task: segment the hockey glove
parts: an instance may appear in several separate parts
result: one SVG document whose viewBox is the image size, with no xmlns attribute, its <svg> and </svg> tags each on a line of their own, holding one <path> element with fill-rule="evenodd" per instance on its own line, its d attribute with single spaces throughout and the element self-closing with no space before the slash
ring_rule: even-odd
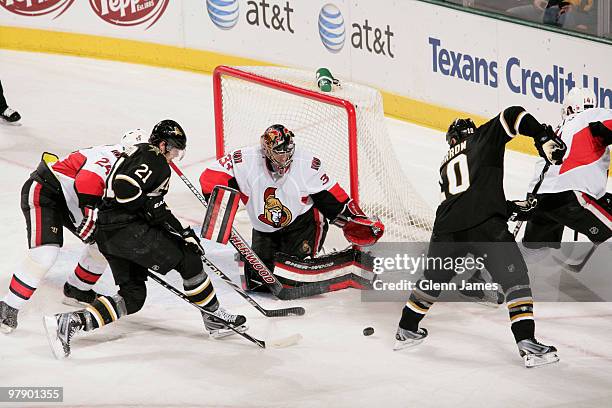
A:
<svg viewBox="0 0 612 408">
<path fill-rule="evenodd" d="M 534 213 L 537 206 L 537 201 L 536 197 L 531 194 L 528 194 L 526 200 L 521 200 L 507 201 L 507 212 L 510 216 L 509 217 L 509 221 L 527 221 L 532 218 Z"/>
<path fill-rule="evenodd" d="M 380 220 L 368 218 L 358 205 L 354 200 L 350 200 L 345 206 L 341 213 L 331 223 L 342 228 L 345 238 L 351 243 L 362 246 L 367 246 L 375 244 L 382 236 L 384 232 L 384 226 Z"/>
<path fill-rule="evenodd" d="M 384 235 L 384 226 L 382 222 L 376 218 L 375 219 L 363 218 L 359 217 L 351 220 L 343 227 L 343 232 L 346 239 L 353 244 L 360 246 L 368 246 L 373 245 Z"/>
<path fill-rule="evenodd" d="M 562 164 L 564 155 L 566 154 L 567 147 L 563 141 L 555 133 L 550 125 L 543 125 L 543 129 L 538 135 L 534 137 L 536 147 L 540 156 L 544 158 L 549 164 L 556 165 Z"/>
<path fill-rule="evenodd" d="M 83 212 L 84 216 L 79 226 L 77 227 L 76 232 L 78 236 L 83 242 L 87 244 L 91 244 L 94 240 L 94 234 L 96 227 L 96 223 L 98 215 L 98 209 L 94 208 L 87 206 L 89 207 L 84 207 Z"/>
<path fill-rule="evenodd" d="M 164 200 L 163 196 L 155 196 L 147 199 L 144 203 L 143 209 L 146 220 L 152 225 L 161 225 L 167 220 L 171 213 L 166 204 Z"/>
<path fill-rule="evenodd" d="M 180 234 L 184 241 L 187 248 L 199 255 L 204 255 L 204 250 L 199 239 L 193 229 L 188 227 L 183 229 Z"/>
</svg>

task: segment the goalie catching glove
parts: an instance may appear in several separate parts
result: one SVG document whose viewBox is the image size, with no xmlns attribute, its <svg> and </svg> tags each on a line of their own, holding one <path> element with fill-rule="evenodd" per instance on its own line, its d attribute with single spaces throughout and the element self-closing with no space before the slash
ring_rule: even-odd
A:
<svg viewBox="0 0 612 408">
<path fill-rule="evenodd" d="M 367 217 L 354 200 L 350 200 L 338 216 L 331 223 L 342 228 L 345 238 L 350 242 L 356 245 L 363 246 L 369 246 L 374 244 L 384 235 L 384 224 L 377 218 L 372 219 Z"/>
<path fill-rule="evenodd" d="M 526 200 L 521 200 L 507 201 L 507 212 L 509 215 L 509 221 L 527 221 L 532 218 L 534 213 L 537 206 L 537 201 L 536 197 L 531 194 L 528 194 Z"/>
<path fill-rule="evenodd" d="M 91 244 L 94 240 L 94 235 L 98 213 L 98 208 L 93 208 L 88 206 L 88 207 L 83 208 L 83 214 L 84 216 L 79 226 L 77 227 L 76 232 L 78 236 L 83 242 L 87 244 Z"/>
<path fill-rule="evenodd" d="M 562 164 L 564 155 L 566 154 L 567 147 L 560 137 L 558 137 L 550 125 L 543 125 L 543 129 L 538 135 L 534 137 L 535 145 L 540 156 L 544 158 L 549 164 L 556 165 Z"/>
</svg>

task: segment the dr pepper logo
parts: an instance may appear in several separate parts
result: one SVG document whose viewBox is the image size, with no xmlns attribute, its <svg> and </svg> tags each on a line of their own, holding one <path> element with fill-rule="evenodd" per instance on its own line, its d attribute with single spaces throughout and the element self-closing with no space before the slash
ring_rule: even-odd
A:
<svg viewBox="0 0 612 408">
<path fill-rule="evenodd" d="M 62 14 L 73 4 L 74 0 L 0 0 L 0 5 L 10 12 L 20 15 L 27 16 L 38 16 L 58 12 L 58 13 L 54 18 L 58 17 Z"/>
<path fill-rule="evenodd" d="M 157 22 L 164 12 L 169 3 L 169 0 L 89 0 L 91 6 L 96 14 L 105 21 L 112 24 L 120 26 L 133 26 L 150 22 L 147 29 Z"/>
</svg>

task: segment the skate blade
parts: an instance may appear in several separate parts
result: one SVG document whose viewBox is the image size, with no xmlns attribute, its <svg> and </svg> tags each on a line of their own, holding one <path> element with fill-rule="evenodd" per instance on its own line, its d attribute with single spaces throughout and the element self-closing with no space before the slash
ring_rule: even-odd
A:
<svg viewBox="0 0 612 408">
<path fill-rule="evenodd" d="M 269 341 L 266 341 L 266 345 L 272 348 L 284 348 L 292 346 L 298 344 L 303 338 L 301 334 L 297 333 L 290 336 L 283 338 L 273 340 Z"/>
<path fill-rule="evenodd" d="M 64 297 L 62 301 L 63 304 L 68 306 L 77 307 L 86 307 L 90 306 L 90 303 L 84 302 L 82 302 L 76 299 L 67 297 Z"/>
<path fill-rule="evenodd" d="M 557 352 L 551 352 L 549 353 L 539 355 L 535 354 L 528 354 L 523 357 L 526 368 L 533 368 L 555 363 L 561 359 L 558 356 Z"/>
<path fill-rule="evenodd" d="M 7 334 L 9 334 L 13 332 L 14 330 L 14 328 L 9 326 L 2 323 L 0 323 L 0 333 Z"/>
<path fill-rule="evenodd" d="M 217 329 L 219 330 L 214 330 L 211 332 L 209 332 L 210 337 L 216 340 L 222 339 L 236 334 L 237 333 L 230 329 Z M 235 328 L 238 332 L 243 333 L 248 330 L 248 326 L 246 325 L 241 325 L 243 326 L 235 327 Z"/>
<path fill-rule="evenodd" d="M 43 316 L 43 324 L 46 332 L 46 336 L 48 340 L 50 347 L 55 358 L 59 360 L 64 359 L 69 356 L 65 354 L 61 341 L 57 337 L 57 321 L 54 316 Z"/>
<path fill-rule="evenodd" d="M 420 338 L 422 339 L 412 340 L 414 339 L 409 339 L 402 341 L 396 340 L 393 350 L 396 351 L 416 346 L 423 342 L 424 338 Z"/>
<path fill-rule="evenodd" d="M 6 120 L 3 118 L 1 118 L 0 121 L 0 123 L 2 123 L 5 125 L 9 126 L 13 126 L 17 127 L 22 126 L 22 123 L 20 121 L 14 122 L 10 122 Z"/>
</svg>

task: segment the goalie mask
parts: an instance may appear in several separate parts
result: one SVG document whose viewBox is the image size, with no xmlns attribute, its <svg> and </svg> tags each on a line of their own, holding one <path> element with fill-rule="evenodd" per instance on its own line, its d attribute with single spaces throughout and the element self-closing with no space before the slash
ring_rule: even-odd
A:
<svg viewBox="0 0 612 408">
<path fill-rule="evenodd" d="M 587 88 L 582 88 L 574 87 L 569 92 L 564 99 L 562 111 L 562 118 L 564 119 L 568 116 L 579 113 L 587 109 L 596 107 L 597 106 L 595 93 Z"/>
<path fill-rule="evenodd" d="M 186 136 L 181 126 L 175 120 L 163 120 L 155 125 L 149 139 L 149 143 L 158 146 L 162 141 L 166 142 L 166 152 L 164 155 L 171 160 L 178 157 L 178 161 L 183 158 L 186 147 Z"/>
<path fill-rule="evenodd" d="M 263 152 L 273 171 L 280 176 L 284 175 L 288 170 L 293 158 L 295 147 L 293 139 L 295 135 L 284 126 L 279 124 L 275 124 L 266 129 L 264 133 L 261 137 L 261 144 Z"/>
<path fill-rule="evenodd" d="M 469 118 L 465 119 L 456 119 L 451 123 L 446 134 L 446 141 L 451 147 L 458 143 L 459 143 L 466 139 L 470 136 L 474 134 L 476 127 L 472 120 Z"/>
</svg>

